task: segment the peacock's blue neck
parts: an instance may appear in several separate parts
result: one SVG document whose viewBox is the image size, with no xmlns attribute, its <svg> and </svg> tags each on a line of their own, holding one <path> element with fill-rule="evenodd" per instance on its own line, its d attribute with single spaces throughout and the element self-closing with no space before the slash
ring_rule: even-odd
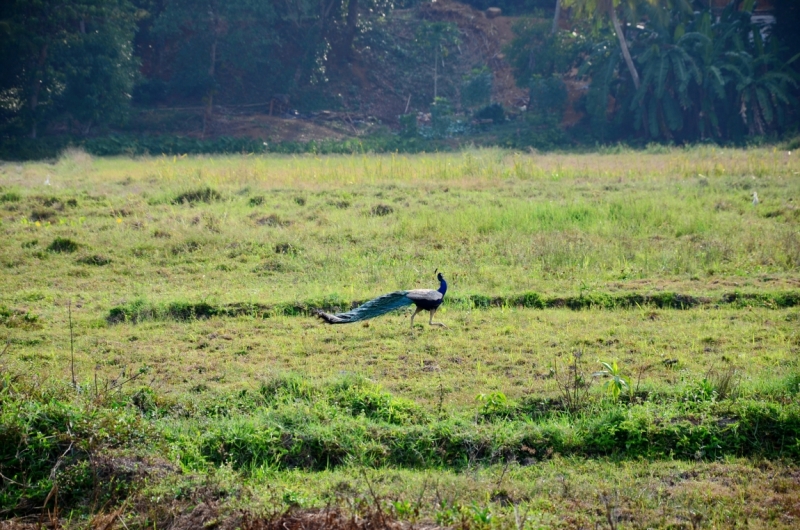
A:
<svg viewBox="0 0 800 530">
<path fill-rule="evenodd" d="M 444 296 L 447 290 L 447 284 L 443 277 L 439 275 L 440 286 L 438 290 L 438 292 L 439 292 Z"/>
</svg>

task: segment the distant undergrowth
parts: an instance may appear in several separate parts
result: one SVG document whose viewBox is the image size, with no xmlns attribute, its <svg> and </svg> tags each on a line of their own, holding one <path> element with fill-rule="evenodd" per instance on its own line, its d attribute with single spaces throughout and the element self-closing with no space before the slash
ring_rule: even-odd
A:
<svg viewBox="0 0 800 530">
<path fill-rule="evenodd" d="M 288 154 L 353 154 L 398 152 L 403 153 L 416 153 L 450 151 L 451 147 L 447 143 L 417 138 L 405 138 L 393 135 L 385 135 L 339 140 L 284 141 L 275 143 L 268 143 L 260 139 L 224 137 L 205 139 L 168 135 L 144 136 L 114 135 L 94 138 L 86 138 L 63 136 L 32 140 L 24 138 L 12 138 L 0 148 L 0 159 L 11 160 L 38 160 L 57 157 L 64 150 L 71 147 L 80 147 L 90 154 L 97 156 L 185 155 L 220 154 L 263 154 L 267 153 Z"/>
<path fill-rule="evenodd" d="M 478 309 L 493 307 L 519 307 L 539 309 L 554 308 L 566 308 L 574 310 L 593 309 L 613 310 L 640 307 L 652 307 L 670 309 L 688 309 L 696 307 L 732 306 L 737 308 L 746 307 L 760 307 L 772 310 L 800 306 L 800 292 L 792 291 L 767 293 L 727 293 L 718 298 L 701 297 L 669 292 L 650 294 L 629 293 L 617 294 L 594 293 L 568 297 L 548 297 L 532 292 L 504 297 L 493 297 L 482 295 L 471 295 L 447 298 L 445 303 Z M 160 303 L 153 303 L 140 299 L 111 308 L 106 318 L 112 324 L 125 322 L 134 323 L 143 321 L 172 319 L 181 321 L 201 318 L 247 316 L 264 318 L 275 315 L 302 316 L 313 314 L 316 310 L 333 311 L 346 310 L 360 305 L 363 301 L 348 302 L 337 294 L 319 299 L 301 302 L 278 304 L 241 303 L 217 305 L 206 302 L 194 302 L 180 301 Z"/>
</svg>

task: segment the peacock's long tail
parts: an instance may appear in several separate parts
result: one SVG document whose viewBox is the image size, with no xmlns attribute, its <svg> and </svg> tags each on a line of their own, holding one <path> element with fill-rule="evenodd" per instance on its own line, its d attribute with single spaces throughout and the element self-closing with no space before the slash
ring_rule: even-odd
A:
<svg viewBox="0 0 800 530">
<path fill-rule="evenodd" d="M 373 318 L 408 305 L 412 304 L 412 300 L 407 295 L 409 291 L 398 291 L 389 293 L 369 301 L 358 307 L 347 312 L 335 314 L 326 313 L 318 310 L 317 314 L 321 319 L 330 324 L 345 324 Z"/>
</svg>

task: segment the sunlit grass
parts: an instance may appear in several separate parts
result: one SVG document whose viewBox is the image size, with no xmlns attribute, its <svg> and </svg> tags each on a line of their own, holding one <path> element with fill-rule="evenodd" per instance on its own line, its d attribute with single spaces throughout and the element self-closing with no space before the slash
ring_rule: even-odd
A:
<svg viewBox="0 0 800 530">
<path fill-rule="evenodd" d="M 430 284 L 434 267 L 446 271 L 454 290 L 491 295 L 530 291 L 569 294 L 585 287 L 642 289 L 677 288 L 691 292 L 763 286 L 754 277 L 781 288 L 795 286 L 800 247 L 798 232 L 798 164 L 785 153 L 698 148 L 663 154 L 632 152 L 610 155 L 523 155 L 488 149 L 458 154 L 411 156 L 268 157 L 93 159 L 73 153 L 52 165 L 3 166 L 1 185 L 19 195 L 22 200 L 3 204 L 3 231 L 11 243 L 3 258 L 8 274 L 8 294 L 38 287 L 54 297 L 47 271 L 59 272 L 59 295 L 85 293 L 90 296 L 111 292 L 154 299 L 221 297 L 228 301 L 280 302 L 334 294 L 363 299 L 381 291 Z M 80 244 L 81 254 L 103 254 L 112 261 L 105 268 L 78 267 L 74 261 L 42 252 L 55 237 L 68 237 Z M 208 187 L 220 194 L 219 202 L 186 204 L 172 203 L 181 193 Z M 762 201 L 757 209 L 750 204 L 750 195 L 757 188 Z M 728 169 L 712 172 L 708 167 L 725 163 Z M 379 205 L 388 215 L 372 213 Z"/>
<path fill-rule="evenodd" d="M 374 491 L 400 519 L 482 525 L 481 518 L 494 517 L 487 527 L 515 527 L 523 510 L 530 528 L 606 525 L 608 512 L 619 526 L 731 526 L 743 518 L 762 527 L 791 527 L 797 488 L 796 463 L 728 459 L 714 464 L 703 447 L 652 462 L 624 456 L 625 444 L 613 438 L 591 442 L 620 458 L 591 458 L 593 449 L 567 444 L 581 459 L 525 448 L 524 432 L 586 433 L 599 414 L 635 414 L 662 430 L 714 427 L 733 440 L 739 419 L 724 415 L 737 399 L 778 412 L 796 397 L 800 314 L 794 304 L 716 303 L 734 292 L 791 300 L 800 287 L 800 161 L 775 149 L 653 148 L 641 152 L 615 147 L 595 154 L 523 154 L 491 149 L 432 155 L 161 157 L 98 159 L 73 150 L 54 162 L 0 165 L 0 340 L 8 341 L 0 365 L 10 385 L 26 385 L 31 395 L 70 402 L 92 427 L 115 430 L 102 422 L 118 412 L 163 445 L 130 449 L 184 466 L 185 474 L 153 479 L 145 493 L 148 507 L 192 497 L 199 488 L 251 510 L 323 507 L 332 502 L 354 507 Z M 434 269 L 442 269 L 450 284 L 447 303 L 436 314 L 449 328 L 409 327 L 409 312 L 398 312 L 359 325 L 330 327 L 299 311 L 269 310 L 323 300 L 364 300 L 395 289 L 435 286 Z M 226 446 L 212 447 L 220 462 L 199 455 L 197 440 L 213 430 L 235 440 L 238 428 L 278 455 L 290 439 L 259 440 L 257 434 L 292 432 L 292 421 L 324 436 L 308 440 L 319 468 L 328 454 L 345 454 L 338 467 L 318 473 L 256 460 L 251 467 L 225 460 Z M 551 299 L 675 293 L 706 297 L 696 308 L 682 310 L 630 305 L 614 309 L 524 308 L 501 302 L 526 293 Z M 407 469 L 369 468 L 387 458 L 387 447 L 413 452 L 408 432 L 433 427 L 455 444 L 453 469 L 432 460 L 399 460 Z M 365 381 L 364 398 L 381 399 L 390 413 L 420 415 L 408 424 L 362 415 L 323 393 L 348 381 Z M 113 307 L 189 308 L 258 306 L 253 313 L 187 319 L 166 311 L 136 323 L 109 319 Z M 597 373 L 604 362 L 615 362 L 634 388 L 624 403 L 611 402 Z M 589 395 L 574 415 L 561 403 L 565 374 L 576 357 Z M 279 381 L 311 394 L 267 403 L 264 390 Z M 488 431 L 497 447 L 513 447 L 525 455 L 490 454 L 473 461 Z M 788 441 L 773 454 L 795 454 L 794 417 L 788 413 L 780 425 Z M 19 398 L 16 404 L 36 418 L 62 402 L 41 405 Z M 696 395 L 727 377 L 729 393 Z M 490 308 L 472 307 L 469 295 L 501 301 Z M 532 411 L 539 402 L 548 411 L 542 424 Z M 107 388 L 135 374 L 120 393 Z M 504 414 L 484 414 L 494 398 Z M 8 415 L 8 426 L 29 420 Z M 77 388 L 71 387 L 73 349 Z M 341 449 L 345 439 L 359 446 Z"/>
</svg>

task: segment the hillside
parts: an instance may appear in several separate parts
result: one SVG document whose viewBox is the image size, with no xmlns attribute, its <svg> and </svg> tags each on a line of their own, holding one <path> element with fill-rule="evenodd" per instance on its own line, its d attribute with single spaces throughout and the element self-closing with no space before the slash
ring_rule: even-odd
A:
<svg viewBox="0 0 800 530">
<path fill-rule="evenodd" d="M 429 118 L 430 105 L 433 100 L 433 68 L 431 51 L 419 42 L 419 30 L 422 25 L 442 22 L 452 24 L 457 33 L 448 56 L 440 59 L 438 71 L 438 95 L 446 97 L 459 108 L 461 83 L 473 70 L 487 67 L 491 73 L 491 100 L 512 111 L 526 105 L 527 91 L 516 86 L 502 49 L 513 39 L 512 27 L 519 17 L 501 16 L 490 18 L 482 11 L 452 0 L 445 0 L 408 9 L 391 10 L 387 16 L 370 21 L 351 62 L 333 75 L 323 92 L 334 97 L 309 104 L 308 99 L 289 94 L 285 104 L 275 100 L 246 105 L 224 104 L 214 106 L 213 126 L 208 136 L 225 136 L 263 138 L 271 142 L 334 139 L 357 137 L 381 127 L 397 128 L 400 114 L 418 112 L 422 122 Z M 203 107 L 164 107 L 138 108 L 130 125 L 137 132 L 162 132 L 200 137 L 203 131 Z"/>
</svg>

